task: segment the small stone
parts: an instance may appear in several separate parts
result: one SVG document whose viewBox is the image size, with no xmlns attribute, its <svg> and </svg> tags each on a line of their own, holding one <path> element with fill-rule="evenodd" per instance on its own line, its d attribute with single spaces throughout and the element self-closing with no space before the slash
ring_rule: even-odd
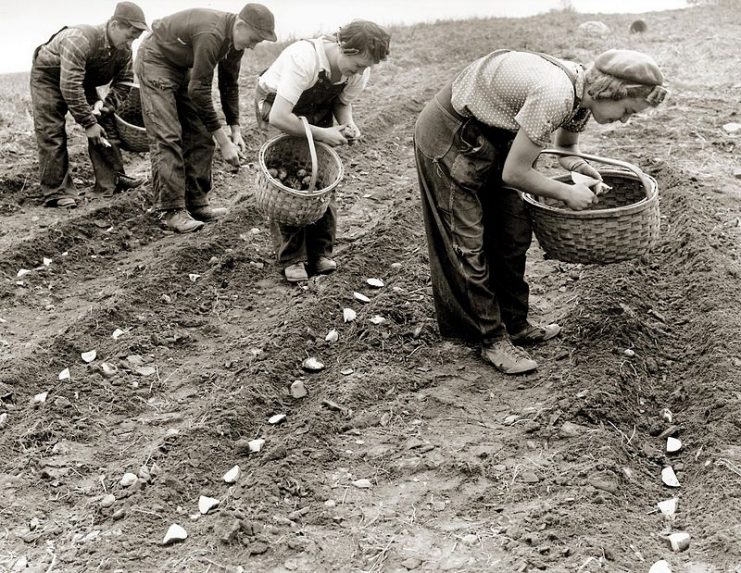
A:
<svg viewBox="0 0 741 573">
<path fill-rule="evenodd" d="M 339 338 L 339 334 L 337 330 L 333 329 L 328 332 L 328 333 L 325 338 L 325 341 L 331 343 L 337 342 Z"/>
<path fill-rule="evenodd" d="M 676 512 L 678 505 L 678 498 L 674 497 L 664 501 L 656 503 L 658 507 L 662 514 L 668 517 L 672 517 Z"/>
<path fill-rule="evenodd" d="M 6 425 L 7 421 L 8 415 L 7 413 L 4 413 L 0 414 L 0 428 L 2 428 Z"/>
<path fill-rule="evenodd" d="M 150 472 L 146 465 L 142 465 L 139 470 L 138 473 L 138 478 L 147 483 L 151 481 L 152 477 Z"/>
<path fill-rule="evenodd" d="M 352 309 L 348 308 L 344 308 L 343 311 L 343 318 L 344 322 L 351 322 L 355 320 L 357 315 L 355 311 Z"/>
<path fill-rule="evenodd" d="M 281 423 L 285 421 L 286 419 L 286 415 L 284 414 L 277 414 L 273 416 L 272 416 L 268 419 L 269 424 L 276 425 Z"/>
<path fill-rule="evenodd" d="M 618 490 L 618 485 L 617 481 L 604 474 L 594 474 L 589 476 L 588 481 L 595 488 L 615 494 Z"/>
<path fill-rule="evenodd" d="M 305 397 L 308 393 L 305 387 L 304 382 L 300 380 L 295 380 L 290 387 L 290 391 L 293 398 L 298 399 Z"/>
<path fill-rule="evenodd" d="M 630 349 L 625 349 L 623 352 L 624 355 L 631 358 L 634 357 L 635 357 L 636 354 L 634 350 Z"/>
<path fill-rule="evenodd" d="M 191 282 L 196 282 L 201 276 L 200 274 L 190 273 L 188 276 Z"/>
<path fill-rule="evenodd" d="M 402 268 L 402 264 L 398 262 L 397 262 L 390 264 L 391 269 L 395 270 L 396 271 L 400 270 Z"/>
<path fill-rule="evenodd" d="M 324 369 L 324 364 L 319 361 L 314 357 L 307 357 L 302 363 L 302 369 L 312 372 L 316 372 L 320 371 Z"/>
<path fill-rule="evenodd" d="M 477 535 L 473 534 L 468 534 L 464 536 L 461 540 L 464 544 L 468 546 L 472 546 L 478 543 L 479 539 Z"/>
<path fill-rule="evenodd" d="M 673 453 L 678 451 L 682 448 L 682 444 L 681 440 L 673 437 L 667 437 L 666 450 L 669 453 Z"/>
<path fill-rule="evenodd" d="M 72 404 L 70 400 L 65 397 L 61 396 L 59 396 L 54 400 L 54 404 L 56 408 L 61 409 L 71 408 Z"/>
<path fill-rule="evenodd" d="M 260 451 L 265 443 L 265 439 L 260 438 L 249 441 L 248 445 L 250 453 L 251 452 L 256 453 Z"/>
<path fill-rule="evenodd" d="M 357 300 L 364 303 L 369 303 L 370 299 L 365 295 L 361 293 L 357 292 L 353 292 L 353 297 Z"/>
<path fill-rule="evenodd" d="M 58 378 L 60 381 L 70 379 L 70 372 L 68 368 L 65 368 L 59 373 Z"/>
<path fill-rule="evenodd" d="M 688 533 L 684 532 L 676 532 L 671 534 L 666 538 L 671 548 L 675 552 L 680 552 L 685 550 L 689 548 L 691 537 Z"/>
<path fill-rule="evenodd" d="M 250 544 L 248 548 L 250 555 L 259 555 L 263 554 L 267 552 L 269 548 L 268 544 L 263 542 L 256 542 Z"/>
<path fill-rule="evenodd" d="M 672 436 L 679 432 L 680 427 L 676 425 L 672 425 L 659 434 L 658 438 L 660 439 L 664 439 L 670 436 Z"/>
<path fill-rule="evenodd" d="M 586 429 L 585 427 L 568 421 L 565 421 L 559 430 L 559 436 L 566 438 L 571 438 L 579 436 L 585 433 Z"/>
<path fill-rule="evenodd" d="M 367 479 L 360 479 L 352 482 L 352 485 L 360 489 L 368 489 L 373 487 L 373 485 L 371 481 Z"/>
<path fill-rule="evenodd" d="M 33 397 L 33 401 L 34 405 L 39 405 L 44 404 L 46 400 L 48 395 L 48 392 L 44 392 L 37 394 Z"/>
<path fill-rule="evenodd" d="M 400 564 L 406 569 L 409 570 L 413 570 L 419 568 L 422 563 L 422 560 L 415 558 L 409 558 L 405 560 Z"/>
<path fill-rule="evenodd" d="M 342 375 L 346 376 L 350 375 L 354 373 L 354 370 L 351 368 L 344 368 L 340 371 Z"/>
<path fill-rule="evenodd" d="M 680 487 L 680 484 L 678 480 L 672 467 L 667 465 L 664 469 L 663 467 L 661 474 L 663 483 L 670 487 Z"/>
<path fill-rule="evenodd" d="M 734 134 L 739 132 L 740 130 L 741 132 L 741 123 L 731 122 L 726 124 L 722 126 L 725 131 L 730 134 Z"/>
<path fill-rule="evenodd" d="M 132 485 L 137 482 L 138 478 L 134 473 L 128 472 L 122 476 L 120 481 L 120 485 L 124 487 L 128 487 Z"/>
<path fill-rule="evenodd" d="M 167 531 L 163 539 L 162 545 L 167 545 L 181 541 L 185 540 L 187 537 L 187 533 L 185 529 L 181 526 L 177 524 L 172 524 Z"/>
<path fill-rule="evenodd" d="M 386 320 L 385 318 L 384 318 L 379 315 L 372 316 L 369 320 L 372 324 L 377 325 L 383 324 Z"/>
<path fill-rule="evenodd" d="M 211 497 L 200 495 L 198 503 L 198 507 L 201 514 L 206 515 L 210 511 L 215 508 L 220 504 L 220 500 Z"/>
<path fill-rule="evenodd" d="M 236 465 L 230 469 L 223 477 L 223 479 L 226 483 L 231 484 L 236 483 L 241 475 L 241 470 L 239 466 L 240 465 Z"/>
<path fill-rule="evenodd" d="M 124 334 L 124 331 L 120 329 L 116 328 L 118 329 L 115 329 L 111 336 L 113 337 L 111 338 L 117 339 Z"/>
<path fill-rule="evenodd" d="M 33 531 L 40 525 L 40 521 L 37 517 L 33 517 L 29 523 L 29 531 Z"/>
<path fill-rule="evenodd" d="M 366 280 L 367 284 L 374 288 L 381 288 L 385 286 L 383 280 L 375 278 L 370 278 Z"/>
<path fill-rule="evenodd" d="M 121 519 L 126 516 L 126 510 L 125 508 L 121 508 L 117 510 L 112 514 L 112 518 L 115 522 Z"/>
<path fill-rule="evenodd" d="M 112 364 L 107 362 L 103 362 L 100 366 L 102 375 L 106 378 L 111 378 L 115 376 L 118 372 L 118 368 Z"/>
<path fill-rule="evenodd" d="M 86 363 L 90 363 L 90 362 L 94 361 L 97 356 L 97 354 L 96 350 L 92 350 L 87 352 L 83 352 L 81 355 L 82 360 Z"/>
<path fill-rule="evenodd" d="M 668 562 L 664 560 L 661 560 L 654 563 L 649 570 L 649 573 L 672 573 L 671 569 Z"/>
<path fill-rule="evenodd" d="M 661 413 L 661 417 L 667 422 L 671 424 L 673 420 L 673 415 L 671 411 L 667 408 L 664 408 Z"/>
<path fill-rule="evenodd" d="M 325 507 L 329 508 L 333 508 L 336 507 L 336 501 L 332 499 L 329 499 L 324 502 Z"/>
<path fill-rule="evenodd" d="M 104 508 L 110 507 L 111 506 L 115 503 L 116 499 L 114 495 L 112 494 L 106 494 L 100 501 L 100 506 Z"/>
</svg>

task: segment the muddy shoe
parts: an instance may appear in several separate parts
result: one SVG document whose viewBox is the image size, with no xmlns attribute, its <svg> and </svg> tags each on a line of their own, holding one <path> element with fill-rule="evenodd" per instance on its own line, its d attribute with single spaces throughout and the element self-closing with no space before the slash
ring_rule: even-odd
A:
<svg viewBox="0 0 741 573">
<path fill-rule="evenodd" d="M 288 282 L 299 282 L 308 281 L 308 275 L 305 266 L 304 262 L 300 262 L 295 264 L 288 266 L 284 269 L 284 273 L 286 278 Z"/>
<path fill-rule="evenodd" d="M 138 178 L 132 177 L 122 174 L 121 174 L 116 177 L 116 182 L 115 193 L 124 192 L 138 187 L 145 183 L 146 179 L 142 177 Z"/>
<path fill-rule="evenodd" d="M 226 215 L 228 211 L 226 208 L 213 207 L 206 205 L 208 206 L 197 207 L 190 209 L 190 213 L 195 220 L 206 222 L 216 220 Z"/>
<path fill-rule="evenodd" d="M 196 220 L 184 209 L 175 209 L 164 212 L 161 218 L 166 227 L 178 233 L 188 233 L 198 230 L 204 226 L 204 222 Z"/>
<path fill-rule="evenodd" d="M 532 371 L 537 368 L 537 362 L 531 358 L 524 350 L 513 345 L 509 338 L 503 338 L 492 343 L 483 346 L 481 354 L 483 358 L 505 374 L 520 374 Z"/>
<path fill-rule="evenodd" d="M 524 328 L 517 332 L 510 335 L 510 339 L 514 345 L 524 345 L 537 344 L 552 339 L 560 333 L 561 329 L 559 325 L 554 323 L 541 327 L 536 326 L 528 322 Z"/>
<path fill-rule="evenodd" d="M 337 262 L 327 257 L 321 257 L 315 262 L 314 267 L 316 274 L 327 274 L 333 272 L 337 269 Z"/>
</svg>

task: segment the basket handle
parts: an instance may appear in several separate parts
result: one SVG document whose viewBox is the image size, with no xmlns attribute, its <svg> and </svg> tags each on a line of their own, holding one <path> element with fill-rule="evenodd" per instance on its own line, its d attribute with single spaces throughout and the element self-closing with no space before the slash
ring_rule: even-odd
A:
<svg viewBox="0 0 741 573">
<path fill-rule="evenodd" d="M 573 152 L 559 149 L 549 148 L 541 151 L 541 154 L 549 154 L 566 157 L 567 156 L 573 156 L 610 165 L 621 167 L 637 175 L 644 184 L 647 185 L 651 182 L 649 176 L 636 166 L 630 163 L 624 161 L 596 156 L 579 152 Z"/>
<path fill-rule="evenodd" d="M 317 176 L 317 168 L 318 164 L 315 145 L 314 141 L 308 121 L 305 116 L 299 116 L 299 118 L 302 122 L 305 131 L 309 146 L 312 163 L 312 169 L 310 182 L 308 190 L 309 193 L 313 192 L 315 188 Z"/>
</svg>

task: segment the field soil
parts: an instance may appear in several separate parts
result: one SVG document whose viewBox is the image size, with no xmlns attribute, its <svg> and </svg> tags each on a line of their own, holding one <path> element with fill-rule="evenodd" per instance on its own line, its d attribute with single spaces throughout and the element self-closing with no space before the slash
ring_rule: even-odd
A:
<svg viewBox="0 0 741 573">
<path fill-rule="evenodd" d="M 635 15 L 600 16 L 613 32 L 605 38 L 579 35 L 576 26 L 595 17 L 560 11 L 528 19 L 448 22 L 393 29 L 392 57 L 377 68 L 355 112 L 365 140 L 340 151 L 345 169 L 339 200 L 338 272 L 300 286 L 286 284 L 276 267 L 268 226 L 252 200 L 261 141 L 250 113 L 255 74 L 274 58 L 280 46 L 261 47 L 245 57 L 242 78 L 243 128 L 250 152 L 238 174 L 216 159 L 212 203 L 231 207 L 227 218 L 185 237 L 164 231 L 152 210 L 152 185 L 107 199 L 91 196 L 92 176 L 83 133 L 71 125 L 70 147 L 81 207 L 67 211 L 41 207 L 26 75 L 2 83 L 0 166 L 0 572 L 287 571 L 645 572 L 661 558 L 677 573 L 741 572 L 741 301 L 739 295 L 741 224 L 738 136 L 722 126 L 739 122 L 741 14 L 737 8 L 701 8 L 643 15 L 649 29 L 641 35 L 627 33 Z M 535 374 L 506 378 L 482 362 L 475 347 L 438 336 L 411 139 L 415 117 L 438 89 L 468 62 L 498 47 L 526 47 L 585 62 L 612 46 L 648 51 L 660 62 L 672 93 L 663 105 L 624 124 L 588 127 L 583 150 L 633 163 L 656 179 L 660 191 L 661 233 L 657 246 L 641 259 L 605 266 L 575 265 L 546 259 L 535 242 L 527 264 L 534 321 L 561 323 L 563 335 L 531 352 L 541 365 Z M 148 155 L 125 154 L 129 174 L 150 176 Z M 666 539 L 673 531 L 690 533 L 689 549 L 675 553 Z M 188 531 L 185 541 L 164 547 L 162 538 L 173 523 Z M 675 516 L 664 517 L 656 503 L 677 497 Z M 204 516 L 198 510 L 200 496 L 215 498 L 219 506 Z M 301 369 L 305 358 L 314 357 L 326 367 L 315 374 Z M 662 484 L 662 469 L 672 466 L 681 487 Z M 681 439 L 680 451 L 666 454 L 667 436 Z M 295 399 L 290 388 L 298 379 L 309 394 Z M 235 484 L 222 478 L 236 464 L 242 472 Z M 139 476 L 133 486 L 120 483 L 127 471 Z M 358 313 L 354 322 L 343 322 L 345 307 Z M 386 286 L 371 289 L 366 279 L 380 278 Z M 332 328 L 340 335 L 335 343 L 324 341 Z M 248 444 L 264 439 L 257 453 Z"/>
</svg>

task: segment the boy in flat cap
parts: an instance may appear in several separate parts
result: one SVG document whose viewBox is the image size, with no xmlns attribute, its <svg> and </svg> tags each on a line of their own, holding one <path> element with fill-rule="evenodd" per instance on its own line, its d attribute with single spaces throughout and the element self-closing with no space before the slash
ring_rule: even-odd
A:
<svg viewBox="0 0 741 573">
<path fill-rule="evenodd" d="M 264 5 L 249 3 L 237 14 L 208 9 L 187 9 L 156 21 L 152 24 L 152 34 L 142 39 L 136 62 L 136 72 L 140 82 L 143 116 L 149 139 L 156 207 L 167 227 L 179 233 L 195 232 L 207 222 L 217 219 L 227 213 L 225 208 L 210 207 L 207 195 L 212 185 L 212 162 L 216 139 L 224 159 L 236 169 L 245 146 L 240 130 L 238 78 L 244 49 L 253 49 L 260 41 L 275 41 L 274 16 Z M 217 67 L 221 104 L 229 129 L 228 134 L 217 116 L 212 96 L 212 80 Z"/>
<path fill-rule="evenodd" d="M 300 116 L 305 116 L 315 139 L 333 146 L 342 145 L 358 140 L 361 134 L 354 120 L 352 103 L 366 87 L 372 67 L 388 57 L 390 36 L 387 31 L 373 22 L 358 20 L 341 27 L 336 34 L 309 40 L 300 40 L 288 46 L 259 78 L 256 90 L 256 104 L 259 122 L 264 121 L 288 134 L 306 137 Z M 287 280 L 291 282 L 307 281 L 310 273 L 330 273 L 336 269 L 336 262 L 331 258 L 336 234 L 336 204 L 333 197 L 324 215 L 317 222 L 300 227 L 272 223 L 272 231 L 279 263 Z"/>
<path fill-rule="evenodd" d="M 144 179 L 135 179 L 125 175 L 118 137 L 112 119 L 112 114 L 128 95 L 133 78 L 131 44 L 148 27 L 142 9 L 132 2 L 119 2 L 116 7 L 112 18 L 100 26 L 80 25 L 63 28 L 34 51 L 30 82 L 35 131 L 39 156 L 40 182 L 46 206 L 75 208 L 77 195 L 69 171 L 65 117 L 68 110 L 85 131 L 88 141 L 88 148 L 96 179 L 95 188 L 96 193 L 108 194 L 133 188 L 142 184 Z M 102 102 L 96 88 L 110 83 L 110 90 Z"/>
<path fill-rule="evenodd" d="M 416 121 L 414 141 L 417 169 L 421 190 L 436 313 L 442 335 L 472 340 L 482 345 L 482 357 L 507 375 L 534 371 L 538 364 L 519 346 L 547 341 L 560 333 L 558 324 L 539 327 L 528 321 L 529 287 L 524 277 L 526 256 L 531 240 L 531 226 L 518 190 L 558 199 L 576 211 L 588 208 L 596 199 L 592 189 L 583 184 L 569 185 L 541 174 L 532 166 L 553 135 L 558 147 L 578 154 L 578 137 L 591 115 L 598 123 L 625 122 L 634 114 L 661 103 L 666 93 L 660 69 L 648 55 L 626 50 L 611 50 L 601 55 L 588 67 L 533 52 L 498 50 L 470 64 L 429 102 Z M 599 173 L 580 157 L 566 156 L 559 160 L 564 168 L 601 180 Z"/>
</svg>

